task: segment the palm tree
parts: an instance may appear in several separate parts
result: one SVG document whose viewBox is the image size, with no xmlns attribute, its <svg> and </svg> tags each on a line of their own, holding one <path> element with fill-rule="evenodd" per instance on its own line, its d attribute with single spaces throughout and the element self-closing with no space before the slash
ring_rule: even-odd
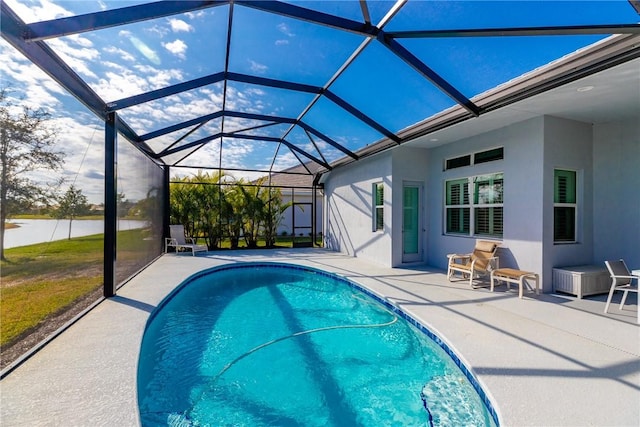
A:
<svg viewBox="0 0 640 427">
<path fill-rule="evenodd" d="M 216 172 L 212 174 L 202 173 L 199 172 L 192 180 L 199 182 L 195 190 L 197 205 L 197 222 L 195 227 L 198 234 L 204 236 L 206 242 L 209 249 L 217 248 L 222 238 L 222 224 L 221 220 L 222 206 L 224 203 L 224 195 L 219 184 L 224 174 L 223 172 Z"/>
<path fill-rule="evenodd" d="M 197 196 L 195 191 L 195 187 L 191 182 L 191 178 L 187 177 L 181 178 L 173 178 L 175 182 L 170 185 L 170 222 L 173 224 L 180 224 L 184 225 L 185 231 L 189 236 L 193 236 L 195 231 L 193 226 L 197 211 Z"/>
<path fill-rule="evenodd" d="M 232 249 L 238 248 L 240 238 L 242 234 L 243 226 L 243 217 L 245 210 L 245 197 L 242 190 L 243 180 L 240 180 L 226 187 L 224 193 L 224 203 L 222 207 L 222 215 L 228 236 L 230 240 L 230 245 Z"/>
<path fill-rule="evenodd" d="M 264 214 L 264 222 L 263 226 L 264 230 L 264 236 L 267 247 L 272 247 L 275 245 L 278 228 L 283 218 L 284 213 L 286 209 L 293 205 L 293 200 L 283 204 L 283 201 L 281 191 L 279 188 L 269 188 L 269 191 L 262 193 L 267 196 L 266 204 L 267 208 Z"/>
<path fill-rule="evenodd" d="M 243 197 L 243 235 L 248 248 L 256 248 L 259 235 L 262 221 L 265 215 L 265 211 L 266 205 L 261 197 L 262 186 L 265 182 L 265 178 L 260 178 L 255 185 L 241 185 L 239 187 Z"/>
<path fill-rule="evenodd" d="M 224 185 L 223 180 L 227 175 L 223 171 L 210 174 L 199 172 L 196 176 L 185 178 L 175 178 L 170 190 L 171 218 L 172 223 L 183 224 L 188 235 L 195 237 L 204 237 L 208 247 L 212 249 L 218 247 L 225 234 L 230 238 L 231 248 L 237 248 L 241 237 L 243 237 L 248 248 L 256 248 L 261 235 L 265 237 L 267 247 L 274 247 L 277 230 L 285 211 L 292 203 L 283 203 L 280 190 L 264 186 L 268 178 L 263 177 L 250 185 L 241 179 Z"/>
</svg>

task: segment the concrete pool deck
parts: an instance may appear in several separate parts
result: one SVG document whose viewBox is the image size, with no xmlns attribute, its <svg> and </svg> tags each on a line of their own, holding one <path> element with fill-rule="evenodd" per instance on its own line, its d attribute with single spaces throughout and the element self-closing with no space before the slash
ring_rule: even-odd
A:
<svg viewBox="0 0 640 427">
<path fill-rule="evenodd" d="M 581 299 L 553 294 L 536 295 L 527 292 L 521 301 L 512 285 L 510 293 L 502 285 L 492 294 L 488 288 L 471 289 L 466 282 L 448 282 L 444 271 L 421 265 L 403 268 L 384 268 L 344 255 L 319 249 L 275 250 L 213 252 L 196 256 L 164 255 L 119 290 L 117 296 L 104 301 L 0 381 L 0 426 L 139 426 L 136 396 L 136 372 L 139 347 L 147 318 L 160 301 L 182 281 L 197 271 L 231 262 L 268 261 L 295 263 L 340 274 L 384 296 L 417 318 L 445 340 L 477 377 L 498 411 L 503 426 L 640 426 L 640 328 L 636 322 L 637 299 L 629 295 L 629 304 L 620 312 L 617 304 L 605 315 L 603 297 Z"/>
</svg>

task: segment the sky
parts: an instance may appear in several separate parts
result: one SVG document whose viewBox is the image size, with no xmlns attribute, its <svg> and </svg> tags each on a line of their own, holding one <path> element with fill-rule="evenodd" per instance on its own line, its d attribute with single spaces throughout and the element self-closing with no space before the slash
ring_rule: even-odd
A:
<svg viewBox="0 0 640 427">
<path fill-rule="evenodd" d="M 328 88 L 333 93 L 394 134 L 455 104 L 452 100 L 378 41 L 373 39 L 340 75 L 337 71 L 366 39 L 362 36 L 234 4 L 228 68 L 231 72 Z M 47 40 L 47 44 L 106 102 L 114 102 L 125 98 L 224 71 L 230 6 L 223 5 L 187 13 Z M 382 139 L 383 134 L 354 117 L 324 95 L 316 100 L 312 94 L 231 81 L 216 83 L 176 95 L 120 110 L 118 114 L 140 135 L 222 110 L 299 119 L 314 130 L 353 151 Z M 570 36 L 398 39 L 402 45 L 465 95 L 468 99 L 606 37 L 598 36 Z M 446 1 L 408 0 L 383 29 L 387 31 L 638 23 L 639 15 L 626 0 L 586 1 Z M 59 145 L 66 152 L 64 174 L 68 186 L 74 182 L 93 203 L 102 203 L 104 182 L 103 123 L 71 95 L 2 39 L 0 43 L 0 85 L 10 87 L 19 102 L 49 110 L 60 133 Z M 267 140 L 223 138 L 204 145 L 183 159 L 190 150 L 162 157 L 169 164 L 255 170 L 282 170 L 300 163 L 289 149 Z M 212 120 L 199 128 L 184 129 L 147 141 L 156 153 L 176 143 L 187 144 L 221 131 L 268 137 L 283 137 L 313 156 L 333 161 L 345 155 L 320 136 L 306 132 L 301 126 L 229 117 Z M 38 22 L 139 4 L 139 1 L 100 1 L 2 0 L 27 23 Z M 118 190 L 133 200 L 143 197 L 134 172 L 140 155 L 120 140 L 118 162 Z M 302 1 L 294 4 L 358 21 L 364 21 L 358 0 L 340 1 Z M 368 1 L 371 22 L 378 25 L 393 5 L 393 1 Z M 54 181 L 51 172 L 33 173 L 34 180 Z M 173 175 L 191 174 L 195 169 L 173 169 Z M 233 172 L 251 179 L 260 174 Z"/>
</svg>

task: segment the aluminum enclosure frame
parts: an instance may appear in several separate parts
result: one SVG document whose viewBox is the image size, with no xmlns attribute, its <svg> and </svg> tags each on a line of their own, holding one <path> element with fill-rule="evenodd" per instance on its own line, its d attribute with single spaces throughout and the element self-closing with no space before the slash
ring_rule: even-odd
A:
<svg viewBox="0 0 640 427">
<path fill-rule="evenodd" d="M 168 194 L 169 171 L 178 165 L 165 163 L 164 156 L 185 152 L 184 159 L 204 145 L 221 138 L 230 139 L 260 140 L 274 143 L 276 154 L 282 148 L 290 151 L 301 164 L 312 162 L 323 167 L 319 172 L 309 174 L 314 176 L 314 192 L 322 174 L 336 167 L 359 160 L 432 132 L 476 117 L 522 99 L 594 73 L 606 67 L 640 57 L 640 49 L 638 45 L 613 57 L 595 63 L 583 64 L 551 81 L 542 81 L 537 86 L 489 100 L 471 100 L 402 44 L 400 40 L 413 38 L 512 37 L 554 35 L 640 34 L 640 24 L 561 26 L 439 30 L 417 29 L 409 31 L 384 31 L 387 24 L 406 4 L 408 0 L 398 0 L 377 24 L 372 24 L 366 0 L 361 0 L 362 22 L 283 2 L 240 0 L 217 0 L 213 1 L 161 1 L 27 24 L 4 2 L 0 3 L 0 33 L 5 40 L 58 83 L 105 123 L 105 205 L 104 296 L 115 296 L 115 212 L 117 199 L 115 145 L 118 133 L 151 160 L 164 167 L 166 176 L 164 194 Z M 47 44 L 45 40 L 195 11 L 229 5 L 229 11 L 224 70 L 203 77 L 107 103 Z M 330 79 L 322 87 L 231 72 L 228 68 L 235 7 L 247 7 L 261 12 L 283 16 L 362 36 L 364 40 Z M 330 87 L 364 50 L 373 43 L 378 43 L 434 85 L 457 105 L 449 115 L 441 115 L 439 121 L 428 121 L 396 134 L 333 92 Z M 140 135 L 116 114 L 118 110 L 163 98 L 207 85 L 222 82 L 225 86 L 222 110 Z M 313 94 L 313 99 L 297 117 L 266 116 L 228 109 L 226 104 L 227 82 L 236 82 Z M 344 112 L 384 137 L 380 140 L 354 152 L 304 121 L 307 113 L 320 98 L 326 98 Z M 151 139 L 193 126 L 199 126 L 218 118 L 222 119 L 222 131 L 186 144 L 180 139 L 161 151 L 155 151 L 146 143 Z M 243 134 L 247 129 L 224 131 L 224 119 L 228 117 L 243 118 L 264 121 L 266 127 L 276 124 L 289 124 L 288 129 L 279 137 Z M 291 142 L 287 137 L 296 126 L 302 128 L 318 151 L 318 157 Z M 343 153 L 346 157 L 329 163 L 312 137 L 317 138 Z M 168 229 L 168 201 L 164 208 L 163 228 Z M 269 174 L 274 173 L 275 156 L 270 169 L 259 171 Z"/>
</svg>

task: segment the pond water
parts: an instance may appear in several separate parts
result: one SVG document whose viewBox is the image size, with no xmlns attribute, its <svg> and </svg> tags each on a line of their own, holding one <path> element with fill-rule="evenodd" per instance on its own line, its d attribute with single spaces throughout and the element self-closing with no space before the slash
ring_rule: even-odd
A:
<svg viewBox="0 0 640 427">
<path fill-rule="evenodd" d="M 18 225 L 18 227 L 5 230 L 4 249 L 51 241 L 68 239 L 69 233 L 69 220 L 43 219 L 15 219 L 8 222 Z M 96 234 L 100 234 L 104 232 L 104 220 L 73 220 L 71 227 L 71 237 L 78 237 Z M 119 230 L 127 230 L 141 228 L 145 227 L 148 222 L 139 220 L 119 220 Z"/>
</svg>

